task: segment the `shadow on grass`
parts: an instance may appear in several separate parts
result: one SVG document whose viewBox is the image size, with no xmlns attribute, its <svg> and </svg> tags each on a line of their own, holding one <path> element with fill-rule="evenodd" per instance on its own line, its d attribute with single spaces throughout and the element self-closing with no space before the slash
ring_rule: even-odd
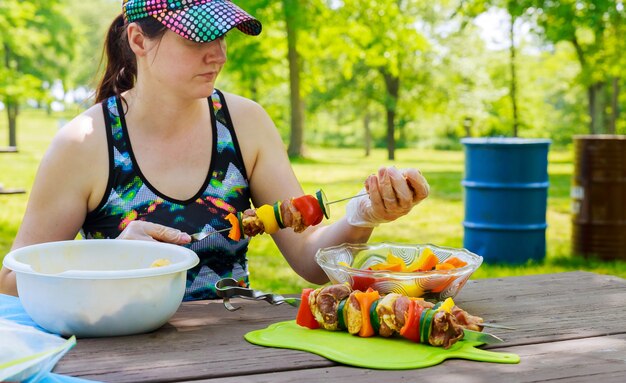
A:
<svg viewBox="0 0 626 383">
<path fill-rule="evenodd" d="M 626 271 L 626 260 L 621 260 L 617 259 L 613 260 L 604 260 L 597 257 L 585 257 L 578 255 L 574 255 L 570 257 L 563 256 L 551 258 L 545 262 L 546 264 L 573 269 L 597 269 L 608 268 Z"/>
<path fill-rule="evenodd" d="M 474 275 L 476 279 L 485 278 L 490 278 L 508 276 L 539 274 L 545 274 L 576 271 L 584 271 L 612 275 L 622 278 L 626 278 L 626 260 L 616 260 L 608 261 L 590 257 L 584 257 L 575 255 L 563 256 L 549 257 L 542 261 L 529 260 L 521 264 L 513 264 L 484 262 Z"/>
<path fill-rule="evenodd" d="M 289 161 L 293 164 L 297 164 L 312 165 L 327 164 L 331 162 L 327 161 L 322 161 L 318 159 L 314 159 L 309 157 L 298 156 L 296 157 L 289 157 Z"/>
</svg>

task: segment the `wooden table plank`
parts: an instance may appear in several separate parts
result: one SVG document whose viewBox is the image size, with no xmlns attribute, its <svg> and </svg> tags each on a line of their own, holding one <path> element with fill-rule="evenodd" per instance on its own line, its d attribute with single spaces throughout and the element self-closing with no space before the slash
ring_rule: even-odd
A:
<svg viewBox="0 0 626 383">
<path fill-rule="evenodd" d="M 90 339 L 79 339 L 75 348 L 67 354 L 55 368 L 54 372 L 108 382 L 158 382 L 201 377 L 219 377 L 237 373 L 248 374 L 267 370 L 267 366 L 297 366 L 303 368 L 330 366 L 336 364 L 316 355 L 307 353 L 295 353 L 291 350 L 264 348 L 250 344 L 242 338 L 249 331 L 265 327 L 277 321 L 293 319 L 297 309 L 286 305 L 272 306 L 264 302 L 241 301 L 242 311 L 228 312 L 219 300 L 184 303 L 172 320 L 158 331 L 149 334 L 114 338 Z M 256 358 L 261 350 L 262 361 Z M 240 300 L 232 300 L 238 304 Z"/>
<path fill-rule="evenodd" d="M 77 346 L 64 357 L 55 368 L 54 372 L 108 382 L 160 382 L 207 379 L 241 376 L 262 376 L 278 372 L 289 375 L 286 371 L 309 370 L 329 371 L 324 376 L 333 375 L 343 367 L 314 354 L 291 350 L 260 347 L 249 344 L 242 337 L 249 331 L 265 327 L 274 322 L 294 319 L 296 310 L 286 305 L 272 306 L 264 302 L 240 301 L 244 309 L 234 312 L 227 312 L 220 302 L 186 302 L 167 325 L 153 333 L 126 337 L 95 339 L 79 339 Z M 527 350 L 529 357 L 557 344 L 567 348 L 568 342 L 584 342 L 605 339 L 623 339 L 626 329 L 626 318 L 623 314 L 623 304 L 626 300 L 626 280 L 615 277 L 583 272 L 469 281 L 456 300 L 460 306 L 490 321 L 511 325 L 518 328 L 514 331 L 489 329 L 506 340 L 506 344 L 489 347 L 501 351 Z M 445 361 L 443 366 L 456 366 L 483 374 L 483 368 L 508 370 L 509 366 L 462 361 Z M 530 359 L 528 367 L 536 368 L 532 363 L 541 363 L 542 358 Z M 570 362 L 581 364 L 580 355 L 573 355 Z M 406 372 L 397 372 L 397 376 L 415 376 Z M 554 359 L 567 366 L 566 360 Z M 545 357 L 545 362 L 551 361 L 553 357 Z"/>
<path fill-rule="evenodd" d="M 623 313 L 623 307 L 626 300 L 626 280 L 618 277 L 584 272 L 565 273 L 469 281 L 455 301 L 469 312 L 482 316 L 487 321 L 499 322 L 514 327 L 519 331 L 511 331 L 491 329 L 489 331 L 506 339 L 507 346 L 623 333 L 626 329 L 626 317 Z"/>
<path fill-rule="evenodd" d="M 448 360 L 439 365 L 423 369 L 398 371 L 372 370 L 341 366 L 233 377 L 193 381 L 197 383 L 294 382 L 303 383 L 324 381 L 324 383 L 345 382 L 415 382 L 419 381 L 442 382 L 548 382 L 553 381 L 586 383 L 591 382 L 614 383 L 623 383 L 626 376 L 626 334 L 613 336 L 589 338 L 514 347 L 507 347 L 501 350 L 520 355 L 522 361 L 518 364 L 503 364 L 483 363 L 461 360 Z M 581 360 L 586 360 L 585 365 L 581 364 Z"/>
</svg>

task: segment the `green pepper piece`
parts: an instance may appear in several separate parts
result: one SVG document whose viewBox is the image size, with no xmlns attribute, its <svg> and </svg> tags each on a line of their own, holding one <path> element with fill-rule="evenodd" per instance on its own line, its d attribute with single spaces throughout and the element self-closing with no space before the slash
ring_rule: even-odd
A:
<svg viewBox="0 0 626 383">
<path fill-rule="evenodd" d="M 280 202 L 275 202 L 273 206 L 274 214 L 278 225 L 280 229 L 284 229 L 285 227 L 282 221 L 282 216 L 280 210 Z"/>
<path fill-rule="evenodd" d="M 316 191 L 315 195 L 319 205 L 326 219 L 328 219 L 330 215 L 330 207 L 327 203 L 328 201 L 326 196 L 324 192 L 320 189 Z"/>
<path fill-rule="evenodd" d="M 346 330 L 347 326 L 345 325 L 344 308 L 348 298 L 346 298 L 339 302 L 337 309 L 338 327 L 341 330 Z"/>
<path fill-rule="evenodd" d="M 243 218 L 243 213 L 238 211 L 236 215 L 237 217 L 240 229 L 241 234 L 241 238 L 244 239 L 246 236 L 245 231 L 244 233 Z"/>
<path fill-rule="evenodd" d="M 380 301 L 380 299 L 375 301 L 374 301 L 370 307 L 370 321 L 375 334 L 379 334 L 380 324 L 380 320 L 376 310 L 378 305 Z"/>
<path fill-rule="evenodd" d="M 422 314 L 420 317 L 420 342 L 424 344 L 429 344 L 429 337 L 431 330 L 432 322 L 434 315 L 436 311 L 428 308 L 423 310 Z"/>
</svg>

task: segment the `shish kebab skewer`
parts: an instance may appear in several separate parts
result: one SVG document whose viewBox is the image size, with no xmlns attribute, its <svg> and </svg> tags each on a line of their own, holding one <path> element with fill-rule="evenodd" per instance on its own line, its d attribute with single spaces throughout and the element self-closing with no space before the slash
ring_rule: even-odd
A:
<svg viewBox="0 0 626 383">
<path fill-rule="evenodd" d="M 234 240 L 238 240 L 242 237 L 249 236 L 249 237 L 264 233 L 272 234 L 283 228 L 290 227 L 297 233 L 304 231 L 307 227 L 319 224 L 324 217 L 328 219 L 330 215 L 330 205 L 339 202 L 359 197 L 367 196 L 367 192 L 333 201 L 328 201 L 323 191 L 319 189 L 314 195 L 305 195 L 276 202 L 272 205 L 265 204 L 255 209 L 248 209 L 242 212 L 228 214 L 225 218 L 231 223 L 231 227 L 211 232 L 204 232 L 192 234 L 192 238 L 195 242 L 208 236 L 222 232 L 229 231 L 228 237 Z"/>
<path fill-rule="evenodd" d="M 483 319 L 472 315 L 456 306 L 451 298 L 436 304 L 416 298 L 410 298 L 400 294 L 392 293 L 382 296 L 375 290 L 362 291 L 354 290 L 347 284 L 336 284 L 316 289 L 303 289 L 301 297 L 302 301 L 296 319 L 298 325 L 312 329 L 321 328 L 332 331 L 347 331 L 351 334 L 366 337 L 377 335 L 388 337 L 397 335 L 415 342 L 448 348 L 469 333 L 481 331 Z M 477 333 L 481 335 L 494 337 L 488 334 Z"/>
</svg>

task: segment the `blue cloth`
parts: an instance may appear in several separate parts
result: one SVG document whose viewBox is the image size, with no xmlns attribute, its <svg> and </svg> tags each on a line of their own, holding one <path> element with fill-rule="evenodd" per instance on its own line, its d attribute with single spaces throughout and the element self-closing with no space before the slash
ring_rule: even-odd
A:
<svg viewBox="0 0 626 383">
<path fill-rule="evenodd" d="M 24 310 L 18 297 L 0 294 L 0 318 L 7 319 L 19 324 L 30 326 L 42 331 L 49 332 L 37 325 Z M 71 377 L 52 373 L 48 373 L 46 377 L 39 381 L 41 383 L 94 383 L 94 381 Z"/>
</svg>

